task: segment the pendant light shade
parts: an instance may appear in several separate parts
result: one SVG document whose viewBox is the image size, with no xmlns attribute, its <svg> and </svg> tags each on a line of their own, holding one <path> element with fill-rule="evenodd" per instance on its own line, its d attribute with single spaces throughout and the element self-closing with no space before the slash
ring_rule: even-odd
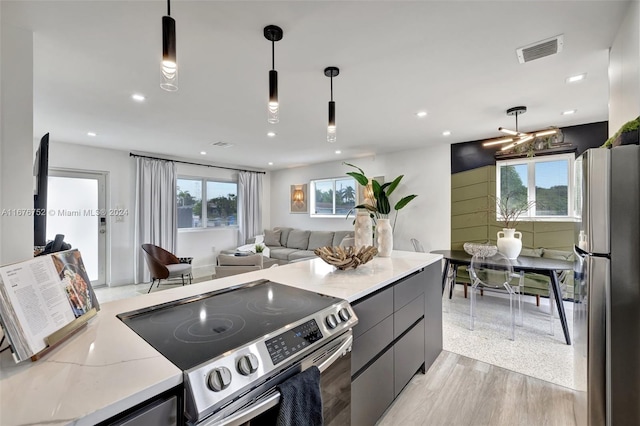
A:
<svg viewBox="0 0 640 426">
<path fill-rule="evenodd" d="M 176 38 L 175 21 L 170 15 L 170 0 L 167 1 L 168 16 L 163 16 L 162 20 L 163 54 L 161 68 L 161 88 L 167 91 L 178 91 L 178 75 L 176 49 Z"/>
<path fill-rule="evenodd" d="M 268 113 L 268 123 L 275 124 L 279 122 L 279 111 L 278 88 L 278 75 L 275 69 L 275 42 L 281 40 L 283 36 L 283 31 L 280 27 L 273 25 L 269 25 L 264 28 L 264 37 L 272 43 L 272 68 L 269 72 L 269 90 Z"/>
<path fill-rule="evenodd" d="M 329 77 L 331 82 L 331 96 L 330 100 L 328 104 L 328 114 L 327 137 L 327 141 L 333 144 L 336 140 L 336 114 L 335 103 L 333 100 L 333 78 L 339 74 L 339 69 L 336 67 L 327 67 L 324 71 L 325 76 Z"/>
</svg>

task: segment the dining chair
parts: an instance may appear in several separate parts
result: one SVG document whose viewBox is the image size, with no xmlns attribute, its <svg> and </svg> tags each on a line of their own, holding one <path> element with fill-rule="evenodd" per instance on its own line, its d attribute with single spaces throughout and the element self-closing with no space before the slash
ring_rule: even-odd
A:
<svg viewBox="0 0 640 426">
<path fill-rule="evenodd" d="M 514 307 L 514 299 L 517 295 L 520 323 L 522 326 L 522 294 L 524 290 L 524 272 L 515 273 L 509 259 L 504 255 L 498 252 L 494 256 L 488 257 L 483 257 L 477 254 L 472 257 L 470 265 L 468 269 L 472 281 L 470 303 L 470 330 L 474 330 L 474 322 L 477 310 L 476 307 L 476 291 L 480 289 L 488 291 L 505 292 L 509 295 L 510 305 L 511 328 L 510 339 L 514 341 L 515 335 L 515 331 L 516 319 Z"/>
<path fill-rule="evenodd" d="M 183 287 L 184 285 L 186 276 L 189 280 L 189 284 L 191 284 L 192 272 L 192 266 L 188 263 L 181 263 L 178 257 L 166 250 L 158 246 L 151 244 L 142 244 L 141 247 L 144 253 L 146 262 L 152 278 L 152 282 L 147 293 L 151 291 L 156 280 L 158 280 L 158 287 L 162 279 L 181 277 Z"/>
<path fill-rule="evenodd" d="M 425 251 L 422 245 L 418 239 L 413 238 L 412 237 L 411 242 L 414 248 L 414 251 L 417 252 L 424 253 Z"/>
</svg>

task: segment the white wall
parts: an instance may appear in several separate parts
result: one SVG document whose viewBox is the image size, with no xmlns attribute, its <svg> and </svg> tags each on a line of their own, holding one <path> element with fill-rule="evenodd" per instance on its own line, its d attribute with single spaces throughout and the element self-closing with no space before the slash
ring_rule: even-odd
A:
<svg viewBox="0 0 640 426">
<path fill-rule="evenodd" d="M 271 221 L 268 227 L 287 226 L 303 229 L 320 230 L 345 230 L 353 228 L 352 219 L 336 218 L 312 218 L 307 214 L 289 214 L 289 197 L 290 185 L 308 183 L 313 179 L 345 176 L 346 172 L 355 170 L 341 163 L 345 161 L 356 165 L 363 169 L 367 176 L 384 176 L 386 182 L 402 174 L 406 175 L 392 196 L 392 204 L 401 197 L 410 194 L 418 194 L 417 198 L 401 210 L 394 233 L 394 249 L 413 251 L 410 241 L 411 237 L 419 239 L 427 251 L 438 249 L 446 249 L 450 247 L 450 195 L 451 191 L 450 176 L 450 145 L 442 145 L 364 158 L 350 159 L 273 172 L 271 178 Z"/>
<path fill-rule="evenodd" d="M 639 0 L 633 0 L 630 4 L 610 52 L 609 76 L 610 84 L 609 119 L 609 136 L 613 135 L 624 123 L 640 115 L 640 4 Z"/>
<path fill-rule="evenodd" d="M 12 26 L 3 20 L 0 26 L 0 72 L 2 76 L 0 88 L 0 210 L 7 209 L 29 210 L 33 208 L 33 191 L 34 187 L 33 172 L 33 38 L 32 32 Z M 34 221 L 32 216 L 19 216 L 6 213 L 0 216 L 0 265 L 25 260 L 33 257 L 33 231 Z"/>
</svg>

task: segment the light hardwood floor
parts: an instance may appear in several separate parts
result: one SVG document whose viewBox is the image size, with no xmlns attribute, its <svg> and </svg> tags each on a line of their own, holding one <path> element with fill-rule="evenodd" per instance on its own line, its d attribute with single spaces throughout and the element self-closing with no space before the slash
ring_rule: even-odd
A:
<svg viewBox="0 0 640 426">
<path fill-rule="evenodd" d="M 570 426 L 576 425 L 573 412 L 574 391 L 557 385 L 456 354 L 444 350 L 425 375 L 417 374 L 402 392 L 399 397 L 378 422 L 378 426 L 403 425 L 423 425 L 428 426 L 453 425 L 530 426 L 547 425 Z"/>
</svg>

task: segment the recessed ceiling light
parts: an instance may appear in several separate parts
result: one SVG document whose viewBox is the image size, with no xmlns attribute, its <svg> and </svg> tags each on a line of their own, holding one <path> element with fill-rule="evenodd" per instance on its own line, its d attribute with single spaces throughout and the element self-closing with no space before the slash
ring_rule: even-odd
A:
<svg viewBox="0 0 640 426">
<path fill-rule="evenodd" d="M 202 155 L 206 155 L 207 154 L 206 151 L 201 151 L 200 154 Z"/>
<path fill-rule="evenodd" d="M 87 132 L 87 135 L 91 137 L 96 137 L 97 135 L 97 133 L 93 132 Z"/>
<path fill-rule="evenodd" d="M 416 116 L 419 118 L 423 118 L 427 116 L 427 112 L 425 111 L 420 111 L 416 113 Z"/>
<path fill-rule="evenodd" d="M 146 99 L 144 95 L 138 94 L 134 94 L 130 97 L 132 97 L 132 99 L 138 102 L 142 102 Z"/>
<path fill-rule="evenodd" d="M 574 110 L 569 110 L 562 112 L 562 115 L 570 115 L 576 113 L 577 110 L 573 109 Z"/>
<path fill-rule="evenodd" d="M 274 164 L 273 162 L 268 162 L 268 166 L 269 164 L 270 166 Z"/>
<path fill-rule="evenodd" d="M 443 131 L 442 134 L 443 136 L 447 136 L 451 135 L 451 131 L 447 130 Z"/>
<path fill-rule="evenodd" d="M 337 150 L 336 149 L 335 154 L 341 154 L 341 150 Z"/>
<path fill-rule="evenodd" d="M 585 73 L 577 75 L 574 76 L 571 76 L 566 79 L 566 83 L 573 83 L 584 80 L 585 79 L 587 74 Z"/>
<path fill-rule="evenodd" d="M 275 137 L 276 135 L 276 133 L 272 131 L 271 131 L 267 133 L 267 136 L 270 137 Z"/>
</svg>

